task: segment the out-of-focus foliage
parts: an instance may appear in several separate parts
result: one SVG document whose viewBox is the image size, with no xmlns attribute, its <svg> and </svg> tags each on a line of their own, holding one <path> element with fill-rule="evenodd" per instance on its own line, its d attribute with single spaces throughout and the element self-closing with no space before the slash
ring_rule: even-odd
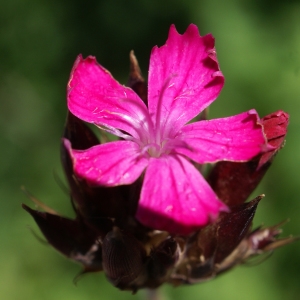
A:
<svg viewBox="0 0 300 300">
<path fill-rule="evenodd" d="M 179 32 L 183 32 L 190 22 L 197 24 L 202 34 L 210 32 L 215 36 L 219 61 L 226 80 L 225 89 L 210 110 L 211 117 L 229 116 L 255 107 L 262 116 L 282 108 L 290 114 L 290 123 L 286 146 L 279 154 L 263 182 L 254 194 L 265 193 L 266 197 L 259 206 L 255 224 L 272 225 L 286 218 L 292 219 L 284 228 L 286 234 L 300 234 L 299 214 L 300 210 L 299 184 L 300 146 L 300 1 L 234 0 L 139 1 L 69 1 L 1 0 L 0 5 L 0 187 L 1 208 L 0 213 L 0 262 L 1 266 L 0 283 L 1 298 L 8 300 L 19 299 L 114 299 L 119 296 L 123 299 L 143 298 L 143 291 L 134 296 L 117 290 L 110 285 L 100 273 L 84 276 L 75 287 L 72 281 L 80 268 L 58 255 L 50 246 L 45 246 L 32 235 L 27 225 L 39 234 L 33 221 L 21 208 L 21 202 L 31 203 L 19 189 L 22 184 L 37 197 L 66 216 L 72 216 L 68 196 L 57 182 L 64 182 L 60 164 L 59 147 L 66 112 L 65 92 L 69 74 L 77 54 L 94 55 L 121 82 L 126 83 L 129 63 L 128 57 L 130 49 L 134 49 L 146 77 L 150 50 L 156 44 L 161 45 L 165 42 L 170 24 L 174 22 Z M 269 260 L 256 267 L 241 267 L 212 282 L 174 289 L 166 286 L 162 290 L 166 297 L 172 299 L 242 299 L 296 299 L 299 294 L 300 245 L 296 243 L 279 250 Z"/>
</svg>

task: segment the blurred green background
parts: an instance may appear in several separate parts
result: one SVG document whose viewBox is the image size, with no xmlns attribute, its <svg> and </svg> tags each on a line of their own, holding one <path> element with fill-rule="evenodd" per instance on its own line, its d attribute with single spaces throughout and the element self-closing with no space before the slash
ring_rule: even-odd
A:
<svg viewBox="0 0 300 300">
<path fill-rule="evenodd" d="M 143 291 L 133 296 L 127 292 L 120 292 L 109 284 L 102 274 L 85 275 L 75 287 L 72 281 L 80 268 L 37 240 L 28 228 L 40 233 L 30 216 L 21 209 L 21 202 L 33 205 L 21 191 L 19 186 L 24 185 L 39 199 L 67 216 L 73 216 L 68 197 L 57 182 L 57 177 L 63 179 L 59 154 L 59 146 L 66 113 L 65 92 L 70 70 L 77 55 L 81 53 L 85 56 L 92 54 L 121 82 L 126 83 L 128 72 L 128 56 L 130 49 L 134 49 L 143 71 L 146 76 L 151 47 L 165 43 L 170 24 L 174 23 L 182 34 L 190 23 L 197 24 L 202 35 L 210 32 L 215 36 L 219 62 L 226 79 L 226 84 L 219 99 L 211 106 L 210 117 L 230 116 L 255 107 L 261 116 L 280 109 L 287 111 L 291 117 L 286 146 L 278 155 L 273 165 L 254 195 L 265 193 L 267 197 L 260 203 L 254 224 L 272 225 L 288 218 L 290 222 L 284 226 L 284 234 L 300 235 L 300 201 L 299 197 L 300 143 L 300 1 L 236 0 L 134 1 L 75 1 L 0 0 L 0 152 L 0 197 L 1 201 L 0 218 L 0 298 L 6 300 L 21 299 L 25 300 L 84 299 L 143 299 L 145 295 Z M 300 241 L 276 251 L 273 256 L 257 266 L 242 266 L 210 282 L 188 287 L 173 288 L 165 285 L 161 290 L 166 299 L 244 299 L 259 300 L 300 299 Z"/>
</svg>

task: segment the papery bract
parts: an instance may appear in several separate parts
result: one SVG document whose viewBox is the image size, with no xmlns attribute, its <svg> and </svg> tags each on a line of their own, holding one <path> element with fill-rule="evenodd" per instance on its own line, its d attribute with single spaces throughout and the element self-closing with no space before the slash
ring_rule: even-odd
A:
<svg viewBox="0 0 300 300">
<path fill-rule="evenodd" d="M 201 37 L 195 25 L 190 25 L 183 35 L 177 33 L 175 26 L 171 26 L 168 39 L 163 47 L 154 47 L 151 53 L 150 61 L 148 91 L 148 108 L 134 91 L 118 83 L 109 72 L 97 63 L 94 57 L 83 58 L 79 55 L 73 68 L 68 86 L 68 107 L 73 114 L 84 121 L 92 123 L 118 136 L 124 140 L 95 146 L 86 150 L 73 150 L 67 140 L 65 144 L 73 161 L 75 173 L 92 185 L 111 186 L 131 184 L 146 170 L 138 207 L 136 217 L 144 225 L 157 229 L 179 234 L 187 234 L 217 217 L 219 212 L 228 210 L 226 205 L 220 201 L 199 172 L 188 160 L 200 163 L 213 163 L 221 160 L 240 161 L 247 161 L 266 149 L 266 142 L 258 115 L 254 109 L 232 117 L 187 124 L 216 99 L 224 83 L 224 78 L 219 68 L 214 47 L 214 38 L 210 35 Z"/>
</svg>

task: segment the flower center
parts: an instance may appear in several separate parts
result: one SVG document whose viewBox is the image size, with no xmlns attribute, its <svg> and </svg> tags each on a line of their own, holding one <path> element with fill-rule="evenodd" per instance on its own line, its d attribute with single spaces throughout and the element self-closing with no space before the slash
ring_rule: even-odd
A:
<svg viewBox="0 0 300 300">
<path fill-rule="evenodd" d="M 166 89 L 170 87 L 170 81 L 172 77 L 171 75 L 164 83 L 157 102 L 157 109 L 156 114 L 154 118 L 151 117 L 149 111 L 145 111 L 142 119 L 137 122 L 136 127 L 139 137 L 137 142 L 140 146 L 144 155 L 146 152 L 152 157 L 157 158 L 164 154 L 169 154 L 174 144 L 174 138 L 170 136 L 169 131 L 170 130 L 166 130 L 166 127 L 170 126 L 164 115 L 164 119 L 161 115 L 166 113 L 162 110 L 163 102 L 163 96 L 166 90 Z"/>
<path fill-rule="evenodd" d="M 167 140 L 165 140 L 160 143 L 151 143 L 145 146 L 145 149 L 150 156 L 153 157 L 159 157 L 163 154 L 168 154 L 169 150 L 166 146 L 167 146 Z"/>
</svg>

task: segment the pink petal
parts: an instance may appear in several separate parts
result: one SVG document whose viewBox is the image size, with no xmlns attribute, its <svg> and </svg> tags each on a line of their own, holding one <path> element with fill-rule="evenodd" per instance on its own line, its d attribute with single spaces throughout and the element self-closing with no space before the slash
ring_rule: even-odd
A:
<svg viewBox="0 0 300 300">
<path fill-rule="evenodd" d="M 147 108 L 141 99 L 137 96 L 135 92 L 128 88 L 118 83 L 106 69 L 99 65 L 94 57 L 90 56 L 84 59 L 79 55 L 73 67 L 68 85 L 68 108 L 73 114 L 84 121 L 111 128 L 117 128 L 125 131 L 136 137 L 138 136 L 136 128 L 145 126 L 145 115 L 148 116 Z"/>
<path fill-rule="evenodd" d="M 163 230 L 176 234 L 188 234 L 211 221 L 216 219 L 220 211 L 227 211 L 226 205 L 219 201 L 209 185 L 195 167 L 184 158 L 179 155 L 170 155 L 157 158 L 151 158 L 145 176 L 138 208 L 136 216 L 141 223 L 154 229 Z"/>
<path fill-rule="evenodd" d="M 267 149 L 266 139 L 263 133 L 262 126 L 258 115 L 254 109 L 235 116 L 205 121 L 202 121 L 189 124 L 183 127 L 177 138 L 182 142 L 174 148 L 175 152 L 186 155 L 186 156 L 199 163 L 212 163 L 220 160 L 239 161 L 246 161 L 261 153 Z"/>
<path fill-rule="evenodd" d="M 219 68 L 214 47 L 214 39 L 212 35 L 200 36 L 196 25 L 191 24 L 183 35 L 178 34 L 174 25 L 171 26 L 166 44 L 159 48 L 157 46 L 152 49 L 150 60 L 148 98 L 150 115 L 152 116 L 154 124 L 159 123 L 166 127 L 164 132 L 175 132 L 194 117 L 215 100 L 224 84 L 224 78 Z"/>
<path fill-rule="evenodd" d="M 283 147 L 289 121 L 289 114 L 288 114 L 281 110 L 280 110 L 266 116 L 262 118 L 262 122 L 265 134 L 269 144 L 274 148 L 267 152 L 262 155 L 259 161 L 258 168 L 259 168 L 263 165 L 271 160 L 279 150 Z"/>
<path fill-rule="evenodd" d="M 147 165 L 149 160 L 140 155 L 140 148 L 136 143 L 129 141 L 119 141 L 98 145 L 85 150 L 73 150 L 69 141 L 65 139 L 64 142 L 65 146 L 69 151 L 73 161 L 74 171 L 78 176 L 83 178 L 92 185 L 114 186 L 118 185 L 131 184 L 139 177 Z"/>
</svg>

